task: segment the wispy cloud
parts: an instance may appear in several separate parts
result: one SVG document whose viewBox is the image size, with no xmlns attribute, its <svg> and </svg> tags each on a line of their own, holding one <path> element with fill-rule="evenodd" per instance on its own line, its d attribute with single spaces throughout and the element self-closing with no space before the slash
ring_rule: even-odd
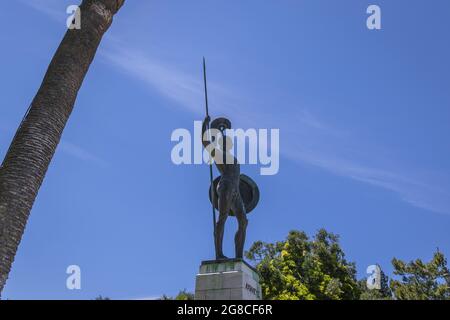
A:
<svg viewBox="0 0 450 320">
<path fill-rule="evenodd" d="M 200 113 L 199 104 L 202 94 L 202 85 L 200 81 L 189 75 L 164 65 L 148 57 L 136 50 L 131 50 L 125 47 L 111 45 L 109 50 L 101 50 L 101 56 L 114 66 L 123 72 L 141 81 L 153 90 L 169 98 L 195 113 Z"/>
<path fill-rule="evenodd" d="M 156 92 L 175 102 L 180 107 L 187 111 L 199 116 L 203 114 L 204 93 L 203 82 L 201 73 L 194 75 L 187 73 L 147 55 L 139 50 L 131 48 L 127 45 L 113 38 L 109 38 L 108 44 L 106 49 L 99 52 L 100 56 L 108 63 L 129 76 L 139 80 L 153 92 Z M 220 84 L 208 81 L 208 89 L 213 97 L 210 102 L 214 103 L 215 111 L 219 113 L 224 112 L 235 114 L 242 114 L 243 112 L 239 105 L 239 99 L 236 94 Z"/>
<path fill-rule="evenodd" d="M 356 160 L 348 160 L 338 156 L 333 152 L 327 153 L 327 150 L 314 150 L 297 146 L 286 150 L 287 157 L 295 161 L 306 163 L 319 167 L 336 175 L 345 177 L 375 186 L 380 187 L 395 193 L 404 201 L 416 207 L 439 213 L 450 214 L 450 193 L 443 188 L 422 180 L 416 178 L 412 178 L 412 173 L 400 173 L 391 171 L 391 170 L 368 166 Z"/>
<path fill-rule="evenodd" d="M 66 9 L 68 4 L 65 4 L 65 1 L 57 0 L 18 0 L 23 4 L 28 6 L 37 11 L 46 15 L 55 21 L 65 21 L 68 16 L 66 13 Z"/>
<path fill-rule="evenodd" d="M 59 147 L 61 151 L 70 156 L 82 161 L 89 162 L 101 167 L 105 167 L 109 164 L 104 160 L 93 154 L 87 150 L 79 146 L 65 140 L 64 140 L 60 142 Z"/>
</svg>

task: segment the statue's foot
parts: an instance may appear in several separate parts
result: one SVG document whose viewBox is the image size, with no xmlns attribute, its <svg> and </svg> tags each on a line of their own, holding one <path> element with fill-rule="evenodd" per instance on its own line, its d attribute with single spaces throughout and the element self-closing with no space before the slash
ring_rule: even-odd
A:
<svg viewBox="0 0 450 320">
<path fill-rule="evenodd" d="M 228 260 L 229 258 L 224 255 L 220 255 L 216 257 L 216 260 Z"/>
</svg>

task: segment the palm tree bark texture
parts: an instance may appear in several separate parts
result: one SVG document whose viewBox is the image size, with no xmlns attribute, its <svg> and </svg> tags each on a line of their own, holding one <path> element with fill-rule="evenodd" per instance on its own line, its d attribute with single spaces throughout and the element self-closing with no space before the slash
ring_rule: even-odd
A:
<svg viewBox="0 0 450 320">
<path fill-rule="evenodd" d="M 74 105 L 79 90 L 103 36 L 110 26 L 114 16 L 123 5 L 124 0 L 83 0 L 79 7 L 81 14 L 81 29 L 69 29 L 60 44 L 50 64 L 39 89 L 31 104 L 30 108 L 23 121 L 19 127 L 0 168 L 0 296 L 4 287 L 25 228 L 32 207 Z"/>
</svg>

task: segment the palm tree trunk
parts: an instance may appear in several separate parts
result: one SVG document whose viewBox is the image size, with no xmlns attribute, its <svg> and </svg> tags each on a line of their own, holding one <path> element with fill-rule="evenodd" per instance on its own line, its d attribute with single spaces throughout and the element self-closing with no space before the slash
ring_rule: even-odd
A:
<svg viewBox="0 0 450 320">
<path fill-rule="evenodd" d="M 0 169 L 0 295 L 3 289 L 20 242 L 32 207 L 57 146 L 59 142 L 64 128 L 72 111 L 78 92 L 103 36 L 112 23 L 113 17 L 123 4 L 125 0 L 84 0 L 80 6 L 81 14 L 81 29 L 68 30 L 53 58 L 37 93 L 26 116 L 17 131 Z"/>
</svg>

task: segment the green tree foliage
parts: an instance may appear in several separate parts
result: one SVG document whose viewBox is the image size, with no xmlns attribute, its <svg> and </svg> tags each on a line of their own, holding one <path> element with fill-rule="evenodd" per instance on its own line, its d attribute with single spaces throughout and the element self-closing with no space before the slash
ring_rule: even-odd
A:
<svg viewBox="0 0 450 320">
<path fill-rule="evenodd" d="M 400 280 L 391 280 L 390 285 L 396 299 L 401 300 L 446 300 L 450 299 L 450 275 L 445 256 L 441 252 L 437 251 L 429 263 L 425 263 L 419 259 L 406 263 L 398 259 L 393 258 L 392 262 L 394 269 L 394 274 L 400 277 Z"/>
<path fill-rule="evenodd" d="M 247 258 L 258 263 L 256 267 L 261 276 L 261 283 L 264 299 L 294 300 L 335 299 L 358 299 L 360 294 L 360 288 L 356 279 L 356 272 L 354 263 L 347 262 L 344 257 L 344 253 L 340 247 L 338 236 L 321 229 L 317 233 L 311 241 L 304 232 L 296 231 L 291 231 L 286 240 L 272 244 L 259 241 L 255 242 L 246 254 Z"/>
</svg>

